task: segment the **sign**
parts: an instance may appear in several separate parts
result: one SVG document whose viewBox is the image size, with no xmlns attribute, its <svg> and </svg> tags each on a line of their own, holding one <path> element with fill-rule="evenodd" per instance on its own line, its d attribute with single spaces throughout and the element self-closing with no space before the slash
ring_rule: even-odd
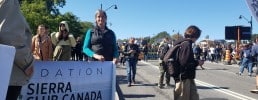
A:
<svg viewBox="0 0 258 100">
<path fill-rule="evenodd" d="M 11 74 L 11 69 L 12 71 L 13 63 L 16 49 L 15 51 L 15 48 L 13 46 L 9 46 L 0 44 L 0 55 L 1 53 L 0 60 L 0 66 L 1 64 L 0 71 L 1 69 L 0 78 L 0 83 L 1 81 L 0 90 L 0 96 L 4 98 L 2 99 L 5 99 L 8 87 Z"/>
<path fill-rule="evenodd" d="M 32 78 L 28 84 L 22 88 L 22 100 L 114 100 L 115 86 L 115 67 L 112 62 L 94 62 L 72 61 L 55 61 L 57 62 L 49 61 L 40 61 L 35 63 L 35 67 L 34 74 Z"/>
<path fill-rule="evenodd" d="M 251 40 L 251 29 L 250 27 L 240 26 L 226 26 L 225 29 L 225 39 L 228 40 L 237 40 L 238 38 L 238 28 L 240 28 L 240 40 Z"/>
</svg>

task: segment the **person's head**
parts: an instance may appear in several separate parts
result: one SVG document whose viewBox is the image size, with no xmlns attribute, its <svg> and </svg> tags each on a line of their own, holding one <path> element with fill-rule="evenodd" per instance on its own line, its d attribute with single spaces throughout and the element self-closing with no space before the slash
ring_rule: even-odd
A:
<svg viewBox="0 0 258 100">
<path fill-rule="evenodd" d="M 257 36 L 255 42 L 258 43 L 258 38 Z"/>
<path fill-rule="evenodd" d="M 63 29 L 65 30 L 60 30 L 60 31 L 58 35 L 58 40 L 63 40 L 61 39 L 68 40 L 69 34 L 67 30 L 68 29 Z"/>
<path fill-rule="evenodd" d="M 38 26 L 37 33 L 39 35 L 44 35 L 46 30 L 45 29 L 45 25 L 42 24 Z"/>
<path fill-rule="evenodd" d="M 59 31 L 62 31 L 66 29 L 67 32 L 69 32 L 69 27 L 67 21 L 61 21 L 59 25 Z"/>
<path fill-rule="evenodd" d="M 163 40 L 163 42 L 168 42 L 169 40 L 168 36 L 167 38 L 166 36 Z"/>
<path fill-rule="evenodd" d="M 244 49 L 247 49 L 249 46 L 249 44 L 243 44 Z"/>
<path fill-rule="evenodd" d="M 131 37 L 133 38 L 130 38 L 128 43 L 130 44 L 134 44 L 135 40 L 135 38 Z"/>
<path fill-rule="evenodd" d="M 106 12 L 102 10 L 97 10 L 95 15 L 96 25 L 101 28 L 105 28 L 106 27 L 107 17 Z"/>
<path fill-rule="evenodd" d="M 201 34 L 201 30 L 196 26 L 192 25 L 188 27 L 185 32 L 184 35 L 185 38 L 189 38 L 189 39 L 193 40 L 194 43 L 200 36 Z"/>
</svg>

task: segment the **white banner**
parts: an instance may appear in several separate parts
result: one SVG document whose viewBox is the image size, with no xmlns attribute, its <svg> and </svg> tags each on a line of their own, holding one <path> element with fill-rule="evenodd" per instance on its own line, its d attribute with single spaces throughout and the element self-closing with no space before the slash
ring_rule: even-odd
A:
<svg viewBox="0 0 258 100">
<path fill-rule="evenodd" d="M 13 63 L 16 49 L 15 51 L 15 48 L 13 46 L 9 46 L 0 44 L 0 55 L 1 53 L 0 60 L 0 66 L 1 64 L 0 71 L 1 69 L 0 78 L 0 83 L 1 81 L 0 90 L 0 97 L 4 99 L 5 100 L 8 87 L 11 74 L 11 69 L 12 71 Z"/>
<path fill-rule="evenodd" d="M 248 6 L 253 16 L 255 17 L 256 21 L 258 21 L 258 0 L 246 0 Z"/>
<path fill-rule="evenodd" d="M 4 100 L 6 97 L 6 95 L 8 87 L 11 74 L 11 69 L 12 71 L 13 63 L 16 49 L 15 51 L 15 48 L 13 46 L 9 46 L 0 44 L 0 55 L 1 53 L 0 60 L 0 66 L 1 64 L 0 71 L 1 69 L 0 78 L 0 83 L 1 81 L 0 90 L 0 95 Z"/>
<path fill-rule="evenodd" d="M 28 85 L 22 87 L 22 100 L 114 100 L 115 86 L 115 65 L 111 62 L 93 62 L 71 61 L 58 61 L 56 62 L 49 61 L 35 62 L 34 74 Z"/>
</svg>

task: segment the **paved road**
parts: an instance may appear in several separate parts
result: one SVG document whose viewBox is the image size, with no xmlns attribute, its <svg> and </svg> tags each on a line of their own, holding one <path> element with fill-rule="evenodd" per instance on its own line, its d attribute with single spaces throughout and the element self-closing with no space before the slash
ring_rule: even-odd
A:
<svg viewBox="0 0 258 100">
<path fill-rule="evenodd" d="M 255 84 L 255 76 L 248 77 L 246 69 L 241 77 L 236 74 L 239 70 L 239 67 L 236 65 L 224 65 L 220 63 L 213 63 L 207 62 L 203 65 L 206 69 L 202 71 L 199 67 L 197 71 L 196 81 L 199 95 L 201 100 L 258 100 L 258 94 L 254 94 L 249 92 L 249 90 L 254 88 Z M 158 68 L 158 64 L 157 60 L 151 60 L 147 62 L 140 61 L 137 66 L 136 84 L 131 87 L 127 87 L 126 70 L 125 66 L 118 66 L 116 70 L 117 78 L 117 84 L 119 85 L 122 95 L 121 99 L 130 100 L 173 100 L 173 87 L 169 88 L 159 89 L 157 86 L 159 72 Z M 172 79 L 171 84 L 174 85 L 174 81 Z"/>
</svg>

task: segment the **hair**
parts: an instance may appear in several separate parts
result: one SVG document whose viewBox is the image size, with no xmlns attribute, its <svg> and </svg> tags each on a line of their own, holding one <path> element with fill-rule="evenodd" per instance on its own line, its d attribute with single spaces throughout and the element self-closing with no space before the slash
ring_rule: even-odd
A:
<svg viewBox="0 0 258 100">
<path fill-rule="evenodd" d="M 185 32 L 184 35 L 185 38 L 194 38 L 198 39 L 200 37 L 201 33 L 201 30 L 196 26 L 192 25 L 188 27 Z"/>
<path fill-rule="evenodd" d="M 95 18 L 96 18 L 98 14 L 102 13 L 104 15 L 105 19 L 107 19 L 107 15 L 105 11 L 103 10 L 98 9 L 95 14 Z M 105 24 L 105 28 L 107 28 L 107 21 Z M 97 22 L 96 21 L 96 23 L 97 23 Z"/>
<path fill-rule="evenodd" d="M 46 30 L 46 26 L 44 24 L 40 24 L 40 25 L 37 26 L 40 27 L 44 27 Z M 37 34 L 39 34 L 39 30 L 37 28 Z"/>
<path fill-rule="evenodd" d="M 165 42 L 165 41 L 169 41 L 169 39 L 170 38 L 166 37 L 162 40 Z"/>
<path fill-rule="evenodd" d="M 64 39 L 65 41 L 68 40 L 68 36 L 69 36 L 67 29 L 63 29 L 65 30 L 59 32 L 58 39 L 59 40 L 60 40 Z M 68 34 L 63 34 L 66 33 Z"/>
<path fill-rule="evenodd" d="M 97 14 L 102 13 L 107 20 L 107 15 L 105 11 L 100 9 L 98 9 L 95 14 L 95 19 L 97 16 Z"/>
</svg>

